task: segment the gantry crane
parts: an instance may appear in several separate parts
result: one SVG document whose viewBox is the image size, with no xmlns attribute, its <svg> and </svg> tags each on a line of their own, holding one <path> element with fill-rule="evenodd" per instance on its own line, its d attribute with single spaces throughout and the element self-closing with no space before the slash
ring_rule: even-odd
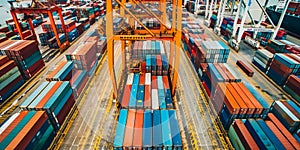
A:
<svg viewBox="0 0 300 150">
<path fill-rule="evenodd" d="M 126 0 L 115 0 L 120 6 L 120 15 L 123 17 L 128 18 L 129 24 L 134 27 L 134 21 L 144 28 L 144 30 L 134 31 L 132 35 L 127 35 L 121 34 L 115 35 L 113 31 L 113 15 L 112 0 L 106 0 L 106 29 L 107 43 L 108 59 L 110 75 L 112 81 L 113 87 L 113 92 L 114 98 L 118 98 L 117 91 L 117 86 L 115 73 L 114 66 L 114 40 L 121 40 L 122 56 L 122 68 L 125 69 L 125 41 L 129 41 L 129 46 L 131 45 L 131 41 L 142 40 L 170 40 L 171 42 L 169 60 L 170 67 L 173 74 L 172 79 L 172 95 L 176 94 L 175 93 L 176 85 L 178 77 L 179 60 L 181 43 L 181 31 L 182 9 L 182 0 L 172 0 L 173 11 L 172 14 L 172 25 L 170 26 L 166 25 L 167 20 L 166 5 L 167 0 L 129 0 L 129 3 L 135 4 L 145 11 L 149 15 L 158 20 L 161 24 L 160 29 L 156 30 L 150 29 L 145 26 L 139 19 L 139 18 L 128 9 L 126 8 L 125 4 Z M 159 10 L 163 15 L 158 16 L 143 5 L 143 2 L 159 2 L 160 5 Z M 139 15 L 139 17 L 147 17 L 143 16 Z M 175 54 L 175 59 L 173 58 Z"/>
<path fill-rule="evenodd" d="M 32 14 L 47 14 L 49 18 L 53 31 L 59 47 L 61 51 L 69 46 L 68 37 L 65 26 L 62 13 L 62 9 L 55 4 L 52 0 L 48 0 L 48 2 L 43 2 L 43 3 L 37 0 L 32 0 L 31 3 L 30 7 L 26 8 L 15 8 L 13 7 L 13 3 L 14 2 L 10 1 L 11 5 L 11 9 L 10 11 L 20 37 L 23 40 L 25 37 L 23 35 L 21 27 L 18 21 L 17 15 L 15 14 L 24 14 L 28 16 L 29 16 Z M 60 41 L 58 33 L 53 16 L 52 12 L 57 12 L 59 16 L 62 26 L 62 28 L 66 37 L 66 41 L 63 43 Z M 37 38 L 37 37 L 34 30 L 34 26 L 32 22 L 32 18 L 29 17 L 27 18 L 30 26 L 31 31 L 35 39 Z"/>
</svg>

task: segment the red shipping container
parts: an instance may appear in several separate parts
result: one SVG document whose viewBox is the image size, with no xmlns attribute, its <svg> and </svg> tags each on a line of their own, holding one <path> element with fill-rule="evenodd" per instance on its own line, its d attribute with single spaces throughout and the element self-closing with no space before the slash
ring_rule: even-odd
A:
<svg viewBox="0 0 300 150">
<path fill-rule="evenodd" d="M 0 64 L 1 66 L 9 61 L 9 58 L 6 56 L 0 56 Z"/>
<path fill-rule="evenodd" d="M 168 76 L 162 76 L 163 83 L 164 85 L 164 89 L 170 89 Z"/>
<path fill-rule="evenodd" d="M 46 122 L 48 118 L 45 112 L 43 111 L 37 111 L 36 113 L 30 120 L 16 136 L 10 143 L 6 148 L 7 149 L 22 149 L 28 145 L 33 138 L 37 133 L 38 131 Z"/>
<path fill-rule="evenodd" d="M 18 77 L 5 87 L 1 90 L 0 91 L 0 95 L 4 95 L 6 93 L 11 89 L 19 82 L 24 79 L 21 77 L 23 76 L 20 76 Z"/>
<path fill-rule="evenodd" d="M 273 122 L 275 126 L 277 126 L 278 129 L 280 129 L 281 133 L 284 135 L 294 148 L 295 149 L 296 149 L 300 148 L 300 144 L 299 143 L 293 136 L 284 126 L 276 117 L 274 114 L 270 113 L 269 112 L 268 117 L 272 122 Z"/>
<path fill-rule="evenodd" d="M 129 100 L 130 100 L 131 86 L 129 85 L 125 85 L 122 99 L 121 104 L 122 107 L 124 108 L 128 108 Z"/>
<path fill-rule="evenodd" d="M 145 89 L 144 100 L 144 106 L 146 109 L 150 109 L 152 105 L 151 98 L 151 86 L 149 85 L 145 85 Z"/>
<path fill-rule="evenodd" d="M 18 117 L 0 134 L 0 142 L 2 142 L 10 133 L 19 123 L 28 113 L 30 111 L 21 111 Z"/>
<path fill-rule="evenodd" d="M 0 77 L 5 74 L 13 68 L 17 66 L 16 65 L 14 61 L 10 61 L 6 63 L 5 64 L 0 66 Z"/>
<path fill-rule="evenodd" d="M 152 83 L 152 89 L 158 89 L 157 81 L 156 76 L 152 76 L 151 79 L 152 77 L 151 85 Z"/>
<path fill-rule="evenodd" d="M 281 132 L 280 130 L 282 129 L 278 129 L 275 124 L 271 121 L 265 121 L 265 122 L 270 129 L 275 135 L 279 140 L 285 148 L 285 149 L 289 150 L 287 149 L 294 149 L 294 148 L 291 144 Z"/>
<path fill-rule="evenodd" d="M 69 113 L 71 109 L 75 103 L 75 99 L 73 95 L 71 95 L 69 99 L 68 99 L 66 103 L 63 107 L 62 109 L 57 116 L 58 123 L 61 125 L 62 125 L 65 119 Z"/>
<path fill-rule="evenodd" d="M 236 132 L 239 137 L 245 148 L 246 149 L 258 150 L 259 148 L 255 141 L 249 132 L 246 127 L 241 120 L 235 120 L 234 125 L 233 123 L 233 128 L 234 128 Z"/>
</svg>

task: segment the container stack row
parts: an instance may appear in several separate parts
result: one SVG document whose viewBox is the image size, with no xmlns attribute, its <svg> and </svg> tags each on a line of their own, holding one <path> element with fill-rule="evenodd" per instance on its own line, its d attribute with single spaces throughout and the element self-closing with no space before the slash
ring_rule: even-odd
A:
<svg viewBox="0 0 300 150">
<path fill-rule="evenodd" d="M 154 56 L 159 55 L 165 55 L 164 45 L 163 47 L 162 41 L 153 41 L 147 40 L 149 41 L 138 41 L 134 42 L 131 53 L 132 57 L 132 59 L 140 59 L 145 60 L 147 55 L 152 55 Z"/>
<path fill-rule="evenodd" d="M 159 149 L 182 149 L 182 144 L 178 122 L 175 110 L 133 110 L 121 109 L 117 126 L 116 130 L 116 134 L 114 142 L 114 149 Z"/>
<path fill-rule="evenodd" d="M 13 60 L 8 60 L 10 59 L 6 56 L 0 56 L 0 103 L 4 101 L 13 93 L 20 87 L 23 85 L 24 81 L 18 68 Z"/>
<path fill-rule="evenodd" d="M 147 27 L 149 29 L 155 30 L 159 30 L 161 26 L 160 22 L 155 18 L 146 18 L 142 20 L 143 25 Z M 136 26 L 136 29 L 139 30 L 146 30 L 139 24 L 137 23 L 139 22 L 135 22 Z"/>
<path fill-rule="evenodd" d="M 284 90 L 299 102 L 300 102 L 300 76 L 290 75 L 287 80 L 283 87 Z"/>
<path fill-rule="evenodd" d="M 266 73 L 274 82 L 281 86 L 285 83 L 290 74 L 299 75 L 300 75 L 300 56 L 299 56 L 295 54 L 286 54 L 276 53 L 274 56 L 274 58 L 271 63 L 269 68 Z"/>
<path fill-rule="evenodd" d="M 76 69 L 82 70 L 86 70 L 89 76 L 93 73 L 96 68 L 98 61 L 96 53 L 98 52 L 97 43 L 99 42 L 95 41 L 92 41 L 88 42 L 84 42 L 84 44 L 80 43 L 77 45 L 68 49 L 65 54 L 68 61 L 73 61 L 74 64 Z"/>
<path fill-rule="evenodd" d="M 300 46 L 291 42 L 287 40 L 270 40 L 266 47 L 266 49 L 270 51 L 270 52 L 274 54 L 275 53 L 290 53 L 299 54 L 300 52 Z"/>
<path fill-rule="evenodd" d="M 45 65 L 41 54 L 36 41 L 28 40 L 7 40 L 7 41 L 0 43 L 0 49 L 2 54 L 8 56 L 10 60 L 14 60 L 18 67 L 20 71 L 23 78 L 25 79 L 29 79 L 42 69 Z"/>
<path fill-rule="evenodd" d="M 47 149 L 56 134 L 54 126 L 50 123 L 49 118 L 45 111 L 29 111 L 25 110 L 15 114 L 8 119 L 0 128 L 0 149 Z"/>
<path fill-rule="evenodd" d="M 60 126 L 61 126 L 70 110 L 73 106 L 75 102 L 75 99 L 72 93 L 72 89 L 70 83 L 67 81 L 53 81 L 51 82 L 42 82 L 39 87 L 35 90 L 35 92 L 28 96 L 23 103 L 21 103 L 19 107 L 23 110 L 35 110 L 37 111 L 42 110 L 46 112 L 51 123 L 56 131 L 59 130 Z"/>
<path fill-rule="evenodd" d="M 83 90 L 88 80 L 88 75 L 86 71 L 87 70 L 79 70 L 74 67 L 74 63 L 71 61 L 65 62 L 65 61 L 60 63 L 47 75 L 46 80 L 50 82 L 53 81 L 69 81 L 73 91 L 73 95 L 77 98 Z"/>
<path fill-rule="evenodd" d="M 228 134 L 234 148 L 239 149 L 299 149 L 299 142 L 283 125 L 271 112 L 266 119 L 236 119 L 229 129 Z"/>
<path fill-rule="evenodd" d="M 160 109 L 170 109 L 174 108 L 173 106 L 169 80 L 168 76 L 154 76 L 149 73 L 142 74 L 136 73 L 130 73 L 128 76 L 126 84 L 124 90 L 123 97 L 121 102 L 121 106 L 124 108 L 136 109 L 151 109 L 155 110 Z"/>
<path fill-rule="evenodd" d="M 293 134 L 294 133 L 299 129 L 300 129 L 300 108 L 297 104 L 290 100 L 285 100 L 287 101 L 275 101 L 272 106 L 272 112 L 285 127 L 289 132 Z"/>
<path fill-rule="evenodd" d="M 212 105 L 219 116 L 222 123 L 225 129 L 228 129 L 233 120 L 237 118 L 243 119 L 248 118 L 257 118 L 261 117 L 264 118 L 269 111 L 272 105 L 273 101 L 267 100 L 265 99 L 249 84 L 241 82 L 242 81 L 237 74 L 231 67 L 226 64 L 221 63 L 215 64 L 207 63 L 209 64 L 202 64 L 202 66 L 199 70 L 199 75 L 203 86 L 205 90 L 210 97 Z"/>
<path fill-rule="evenodd" d="M 274 54 L 273 54 L 267 50 L 263 49 L 261 50 L 257 50 L 253 58 L 252 63 L 263 72 L 266 72 L 270 65 L 274 56 Z"/>
</svg>

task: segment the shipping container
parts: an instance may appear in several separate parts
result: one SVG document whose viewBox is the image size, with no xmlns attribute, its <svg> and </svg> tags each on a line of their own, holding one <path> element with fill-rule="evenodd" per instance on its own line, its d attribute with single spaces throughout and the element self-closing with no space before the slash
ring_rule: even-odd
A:
<svg viewBox="0 0 300 150">
<path fill-rule="evenodd" d="M 136 149 L 142 149 L 143 147 L 143 131 L 144 115 L 144 111 L 142 110 L 137 110 L 136 112 L 136 116 L 134 126 L 133 144 L 133 148 Z"/>
<path fill-rule="evenodd" d="M 126 123 L 128 112 L 129 111 L 125 109 L 121 109 L 120 112 L 120 113 L 117 125 L 115 138 L 114 139 L 114 149 L 121 150 L 122 150 L 124 135 L 125 135 Z"/>
<path fill-rule="evenodd" d="M 156 149 L 162 149 L 163 145 L 162 132 L 162 127 L 161 116 L 161 112 L 158 110 L 153 110 L 153 148 Z"/>
<path fill-rule="evenodd" d="M 132 109 L 130 109 L 129 108 L 128 113 L 127 119 L 125 132 L 124 136 L 123 145 L 123 149 L 129 149 L 133 148 L 133 142 L 134 128 L 136 113 L 136 111 Z"/>
</svg>

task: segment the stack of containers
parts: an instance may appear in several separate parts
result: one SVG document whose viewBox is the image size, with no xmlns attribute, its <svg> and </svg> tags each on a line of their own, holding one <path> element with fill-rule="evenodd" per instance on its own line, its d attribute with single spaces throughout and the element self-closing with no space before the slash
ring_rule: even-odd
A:
<svg viewBox="0 0 300 150">
<path fill-rule="evenodd" d="M 82 23 L 76 23 L 76 28 L 79 36 L 80 35 L 84 32 L 85 28 L 84 30 L 84 24 Z"/>
<path fill-rule="evenodd" d="M 23 110 L 30 110 L 30 111 L 34 110 L 38 111 L 41 110 L 45 111 L 52 125 L 57 132 L 64 121 L 69 112 L 75 103 L 75 99 L 73 95 L 72 94 L 72 89 L 69 82 L 67 81 L 53 81 L 51 82 L 42 82 L 39 86 L 35 91 L 35 92 L 28 96 L 25 100 L 19 107 Z"/>
<path fill-rule="evenodd" d="M 242 119 L 244 120 L 236 119 L 235 122 L 229 127 L 228 135 L 235 149 L 299 149 L 299 142 L 295 138 L 272 113 L 268 113 L 268 118 L 264 119 Z"/>
<path fill-rule="evenodd" d="M 138 73 L 130 73 L 128 76 L 125 87 L 122 100 L 121 103 L 122 108 L 128 108 L 135 109 L 133 108 L 142 109 L 150 109 L 148 108 L 157 109 L 166 109 L 173 108 L 171 93 L 168 76 L 151 76 L 151 73 L 140 74 Z"/>
<path fill-rule="evenodd" d="M 233 28 L 234 20 L 232 18 L 226 17 L 225 17 L 222 22 L 220 29 L 221 35 L 223 35 L 225 40 L 228 41 L 232 33 L 233 29 L 232 26 Z"/>
<path fill-rule="evenodd" d="M 72 31 L 68 32 L 68 41 L 71 42 L 75 40 L 79 35 L 77 28 L 74 28 Z"/>
<path fill-rule="evenodd" d="M 49 42 L 48 45 L 49 47 L 55 49 L 55 48 L 59 48 L 58 45 L 56 38 L 57 37 L 53 37 L 47 41 Z M 62 33 L 58 35 L 60 40 L 60 42 L 61 44 L 66 42 L 66 38 L 65 34 Z"/>
<path fill-rule="evenodd" d="M 219 115 L 222 123 L 225 129 L 228 129 L 233 120 L 238 118 L 242 119 L 247 118 L 259 118 L 262 114 L 264 110 L 263 106 L 259 103 L 259 102 L 251 93 L 247 88 L 242 82 L 238 82 L 238 83 L 233 82 L 231 83 L 219 83 L 216 88 L 215 92 L 212 92 L 211 96 L 212 98 L 211 100 L 214 106 L 216 111 Z"/>
<path fill-rule="evenodd" d="M 73 20 L 65 20 L 64 22 L 66 31 L 67 33 L 72 31 L 72 30 L 76 28 L 76 22 Z M 44 23 L 43 22 L 42 27 L 43 31 L 48 32 L 53 32 L 53 30 L 50 22 L 49 21 Z M 60 33 L 64 33 L 61 22 L 60 20 L 55 20 L 56 30 Z"/>
<path fill-rule="evenodd" d="M 98 61 L 97 60 L 97 55 L 96 57 L 97 49 L 97 41 L 92 41 L 94 42 L 86 42 L 83 44 L 77 45 L 69 49 L 65 54 L 68 61 L 73 61 L 76 69 L 82 70 L 86 70 L 88 72 L 89 76 L 92 74 L 96 67 Z"/>
<path fill-rule="evenodd" d="M 158 149 L 182 149 L 182 141 L 180 136 L 180 132 L 177 118 L 175 110 L 143 110 L 121 109 L 119 118 L 116 130 L 116 135 L 114 141 L 114 149 L 120 150 L 123 149 L 153 149 L 151 148 Z"/>
<path fill-rule="evenodd" d="M 91 27 L 89 26 L 91 25 L 89 19 L 87 18 L 81 18 L 79 21 L 79 23 L 83 24 L 84 28 L 84 30 L 86 30 Z"/>
<path fill-rule="evenodd" d="M 290 74 L 300 75 L 300 57 L 295 54 L 284 54 L 276 53 L 267 72 L 266 73 L 274 82 L 281 86 L 285 83 Z"/>
<path fill-rule="evenodd" d="M 288 93 L 300 103 L 300 92 L 299 94 L 300 88 L 300 76 L 290 75 L 287 80 L 283 87 L 284 90 Z"/>
<path fill-rule="evenodd" d="M 285 49 L 285 44 L 277 40 L 270 40 L 266 48 L 268 50 L 272 53 L 274 54 L 275 53 L 288 53 L 290 52 Z"/>
<path fill-rule="evenodd" d="M 269 68 L 270 64 L 271 63 L 274 56 L 272 53 L 267 50 L 263 49 L 261 50 L 257 50 L 253 58 L 252 63 L 259 68 L 262 72 L 267 72 L 265 71 Z"/>
<path fill-rule="evenodd" d="M 291 42 L 287 40 L 280 40 L 281 43 L 285 44 L 285 49 L 287 50 L 287 54 L 288 53 L 300 54 L 300 46 Z"/>
<path fill-rule="evenodd" d="M 208 63 L 226 63 L 229 55 L 230 50 L 228 46 L 226 45 L 221 41 L 203 41 L 201 45 L 205 53 L 205 62 Z"/>
<path fill-rule="evenodd" d="M 272 113 L 276 116 L 289 132 L 293 134 L 294 133 L 300 128 L 300 108 L 297 104 L 290 100 L 285 100 L 287 101 L 274 101 L 273 106 Z"/>
<path fill-rule="evenodd" d="M 47 75 L 46 80 L 50 82 L 53 81 L 70 81 L 71 86 L 75 97 L 76 98 L 80 95 L 84 88 L 88 80 L 88 76 L 86 70 L 78 70 L 74 68 L 74 64 L 72 61 L 64 62 L 66 61 L 59 63 L 54 69 L 54 70 Z"/>
<path fill-rule="evenodd" d="M 211 92 L 214 92 L 218 83 L 221 82 L 241 82 L 241 80 L 231 68 L 222 63 L 218 63 L 212 64 L 213 63 L 208 63 L 206 67 L 198 70 L 199 72 L 200 79 L 203 81 L 202 83 L 205 88 L 206 90 L 207 88 L 207 93 L 210 95 Z"/>
<path fill-rule="evenodd" d="M 214 29 L 216 24 L 217 18 L 217 13 L 219 12 L 214 11 L 210 19 L 210 23 L 209 27 Z"/>
<path fill-rule="evenodd" d="M 45 46 L 49 44 L 49 39 L 53 38 L 54 37 L 54 33 L 52 32 L 43 32 L 42 30 L 42 32 L 38 34 L 41 46 Z"/>
<path fill-rule="evenodd" d="M 48 117 L 45 111 L 23 111 L 16 113 L 9 118 L 1 125 L 0 130 L 0 149 L 47 149 L 54 137 L 55 137 L 56 133 L 53 126 L 50 122 Z"/>
<path fill-rule="evenodd" d="M 12 40 L 8 40 L 0 44 L 0 50 L 7 55 L 10 59 L 14 60 L 18 67 L 24 79 L 29 79 L 42 69 L 45 65 L 40 52 L 36 41 L 28 40 L 18 40 L 16 41 Z"/>
<path fill-rule="evenodd" d="M 20 87 L 23 85 L 24 81 L 19 70 L 14 61 L 10 60 L 9 59 L 7 56 L 0 56 L 0 102 L 2 102 L 5 100 Z"/>
</svg>

